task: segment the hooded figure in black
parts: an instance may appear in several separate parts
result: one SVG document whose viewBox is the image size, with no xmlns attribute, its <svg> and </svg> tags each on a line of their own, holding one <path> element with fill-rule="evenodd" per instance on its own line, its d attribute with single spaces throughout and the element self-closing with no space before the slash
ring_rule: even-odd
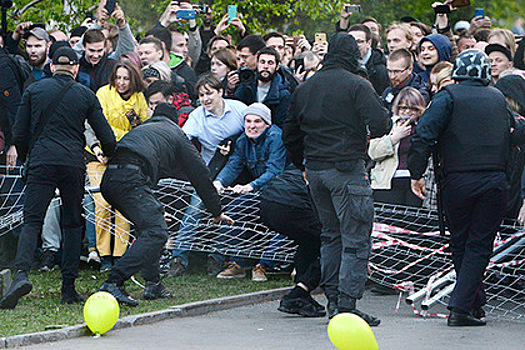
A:
<svg viewBox="0 0 525 350">
<path fill-rule="evenodd" d="M 424 61 L 420 57 L 420 62 L 425 66 L 425 70 L 419 73 L 422 79 L 426 83 L 428 83 L 430 77 L 430 73 L 432 69 L 438 62 L 445 61 L 451 62 L 452 53 L 453 49 L 449 39 L 445 35 L 439 34 L 432 34 L 422 38 L 419 44 L 419 50 L 421 51 L 424 42 L 430 42 L 434 47 L 438 54 L 438 60 L 430 64 L 424 64 Z M 420 56 L 425 53 L 421 53 L 420 55 Z"/>
<path fill-rule="evenodd" d="M 294 165 L 304 172 L 310 184 L 311 193 L 322 226 L 321 245 L 321 285 L 328 300 L 327 311 L 330 318 L 341 312 L 356 313 L 372 326 L 377 326 L 381 321 L 356 309 L 356 303 L 363 295 L 371 246 L 370 238 L 374 215 L 372 191 L 365 175 L 365 152 L 368 128 L 372 137 L 379 137 L 390 131 L 390 119 L 387 112 L 370 82 L 356 75 L 360 53 L 355 39 L 347 33 L 337 33 L 330 39 L 328 51 L 322 69 L 294 91 L 288 117 L 283 127 L 283 139 Z"/>
</svg>

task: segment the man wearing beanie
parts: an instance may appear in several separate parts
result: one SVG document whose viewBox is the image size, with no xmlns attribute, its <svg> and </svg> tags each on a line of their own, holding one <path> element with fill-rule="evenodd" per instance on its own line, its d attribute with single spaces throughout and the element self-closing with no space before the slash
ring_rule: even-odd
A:
<svg viewBox="0 0 525 350">
<path fill-rule="evenodd" d="M 100 105 L 94 93 L 74 80 L 79 70 L 79 62 L 76 54 L 70 47 L 60 47 L 54 54 L 51 65 L 52 77 L 34 82 L 24 93 L 15 122 L 13 139 L 19 156 L 22 161 L 27 160 L 25 164 L 27 174 L 24 207 L 24 225 L 21 232 L 15 264 L 16 273 L 12 285 L 0 302 L 0 309 L 11 309 L 15 307 L 19 299 L 31 291 L 32 285 L 28 278 L 46 211 L 58 187 L 63 206 L 63 225 L 64 239 L 62 243 L 62 303 L 73 303 L 83 301 L 82 297 L 76 292 L 74 284 L 78 276 L 83 228 L 82 209 L 82 200 L 84 196 L 85 168 L 83 153 L 85 142 L 84 132 L 86 119 L 101 142 L 104 153 L 111 157 L 116 143 L 114 135 L 103 113 Z"/>
<path fill-rule="evenodd" d="M 214 184 L 218 192 L 222 193 L 225 187 L 235 185 L 231 188 L 234 193 L 244 195 L 235 199 L 230 205 L 231 209 L 241 207 L 240 202 L 249 201 L 252 197 L 251 192 L 262 190 L 270 180 L 283 171 L 287 163 L 287 156 L 281 135 L 281 129 L 277 126 L 272 124 L 272 118 L 270 109 L 262 103 L 252 103 L 244 112 L 244 132 L 237 140 L 234 152 L 229 159 L 225 166 L 216 178 Z M 243 260 L 237 257 L 229 259 L 219 254 L 214 254 L 213 259 L 227 263 L 225 269 L 216 276 L 222 279 L 241 278 L 245 276 Z M 254 269 L 253 279 L 259 281 L 265 280 L 265 268 L 270 267 L 262 260 L 262 264 L 258 264 Z M 247 171 L 252 179 L 246 184 L 233 184 L 243 170 Z"/>
</svg>

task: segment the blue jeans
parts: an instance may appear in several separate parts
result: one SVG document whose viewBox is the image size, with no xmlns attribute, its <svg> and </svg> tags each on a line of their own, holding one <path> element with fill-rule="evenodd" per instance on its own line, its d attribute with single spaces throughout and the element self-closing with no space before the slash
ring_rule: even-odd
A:
<svg viewBox="0 0 525 350">
<path fill-rule="evenodd" d="M 199 196 L 194 192 L 191 196 L 190 203 L 182 219 L 179 231 L 175 243 L 175 247 L 172 252 L 172 256 L 178 260 L 183 266 L 188 266 L 189 262 L 189 249 L 181 248 L 177 248 L 178 246 L 191 243 L 192 237 L 192 233 L 195 231 L 197 222 L 202 218 L 205 208 L 203 203 Z"/>
<path fill-rule="evenodd" d="M 84 197 L 84 211 L 86 216 L 85 229 L 86 236 L 88 243 L 88 251 L 96 250 L 96 230 L 94 222 L 95 222 L 95 203 L 92 195 L 88 193 Z"/>
</svg>

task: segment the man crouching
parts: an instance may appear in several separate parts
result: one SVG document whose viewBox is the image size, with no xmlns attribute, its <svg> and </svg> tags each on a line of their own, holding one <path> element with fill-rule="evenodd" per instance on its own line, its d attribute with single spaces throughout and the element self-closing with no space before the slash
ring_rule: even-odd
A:
<svg viewBox="0 0 525 350">
<path fill-rule="evenodd" d="M 145 299 L 167 298 L 172 296 L 160 281 L 159 262 L 160 255 L 168 236 L 168 230 L 164 215 L 163 205 L 155 196 L 151 187 L 157 184 L 158 180 L 162 178 L 173 177 L 177 168 L 182 170 L 195 188 L 199 196 L 203 201 L 208 211 L 217 219 L 233 225 L 233 220 L 221 212 L 220 199 L 211 181 L 209 171 L 197 150 L 190 142 L 176 123 L 176 112 L 173 106 L 162 104 L 156 107 L 153 117 L 128 133 L 119 141 L 115 155 L 110 161 L 101 183 L 101 192 L 108 203 L 120 212 L 135 225 L 137 239 L 112 269 L 107 280 L 101 285 L 100 290 L 111 293 L 122 305 L 137 306 L 138 302 L 128 295 L 123 287 L 124 282 L 140 270 L 146 284 L 144 295 Z"/>
</svg>

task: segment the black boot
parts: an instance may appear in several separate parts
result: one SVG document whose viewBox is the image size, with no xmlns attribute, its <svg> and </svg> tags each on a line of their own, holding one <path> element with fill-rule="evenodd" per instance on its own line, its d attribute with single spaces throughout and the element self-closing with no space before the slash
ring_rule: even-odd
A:
<svg viewBox="0 0 525 350">
<path fill-rule="evenodd" d="M 341 308 L 340 312 L 347 312 L 352 313 L 358 316 L 368 323 L 368 325 L 372 327 L 377 326 L 381 323 L 380 319 L 376 317 L 367 314 L 357 309 L 350 310 L 346 311 L 342 309 Z"/>
<path fill-rule="evenodd" d="M 470 314 L 455 310 L 452 310 L 449 317 L 447 321 L 448 326 L 452 327 L 465 326 L 486 326 L 486 321 L 476 318 Z"/>
<path fill-rule="evenodd" d="M 119 303 L 119 304 L 128 306 L 133 307 L 138 306 L 138 302 L 130 296 L 127 293 L 124 289 L 123 286 L 119 286 L 115 283 L 106 281 L 102 285 L 98 291 L 104 291 L 109 293 L 113 295 Z"/>
<path fill-rule="evenodd" d="M 147 281 L 146 284 L 144 294 L 144 298 L 147 300 L 153 300 L 161 298 L 172 298 L 171 294 L 161 282 L 153 282 Z"/>
<path fill-rule="evenodd" d="M 84 298 L 76 291 L 74 284 L 64 284 L 62 285 L 61 294 L 62 294 L 61 299 L 61 304 L 71 304 L 80 302 L 84 302 Z"/>
<path fill-rule="evenodd" d="M 11 285 L 9 289 L 0 301 L 0 309 L 14 309 L 17 304 L 19 299 L 23 296 L 29 293 L 32 289 L 32 285 L 27 276 L 27 272 L 19 270 L 16 274 Z"/>
<path fill-rule="evenodd" d="M 328 297 L 328 302 L 326 308 L 327 310 L 328 318 L 331 319 L 339 313 L 338 303 L 337 301 L 337 297 Z"/>
<path fill-rule="evenodd" d="M 478 319 L 482 319 L 485 318 L 486 314 L 485 310 L 481 307 L 480 307 L 472 310 L 472 316 Z"/>
</svg>

